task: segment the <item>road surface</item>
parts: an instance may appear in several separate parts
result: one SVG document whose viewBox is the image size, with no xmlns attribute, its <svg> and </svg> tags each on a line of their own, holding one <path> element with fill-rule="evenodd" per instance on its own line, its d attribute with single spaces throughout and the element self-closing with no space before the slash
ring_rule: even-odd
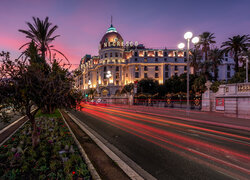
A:
<svg viewBox="0 0 250 180">
<path fill-rule="evenodd" d="M 167 110 L 171 116 L 165 116 L 155 113 L 147 113 L 147 108 L 144 112 L 114 106 L 110 107 L 103 107 L 91 105 L 85 105 L 81 112 L 77 112 L 71 111 L 71 113 L 100 135 L 110 143 L 116 147 L 141 167 L 157 179 L 225 179 L 250 179 L 250 132 L 246 131 L 227 128 L 202 123 L 194 121 L 181 120 L 177 116 L 173 116 L 175 110 Z M 214 118 L 211 114 L 211 120 Z"/>
</svg>

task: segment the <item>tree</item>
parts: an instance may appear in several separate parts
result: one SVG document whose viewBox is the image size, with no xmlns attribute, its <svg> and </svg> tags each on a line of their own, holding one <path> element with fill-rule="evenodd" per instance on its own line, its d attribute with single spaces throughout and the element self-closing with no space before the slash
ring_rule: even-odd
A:
<svg viewBox="0 0 250 180">
<path fill-rule="evenodd" d="M 214 73 L 214 80 L 217 81 L 218 77 L 218 67 L 221 63 L 223 58 L 223 52 L 217 48 L 210 50 L 208 55 L 211 62 L 211 66 Z"/>
<path fill-rule="evenodd" d="M 194 80 L 193 86 L 192 84 L 192 89 L 196 92 L 198 92 L 203 93 L 206 89 L 205 82 L 206 84 L 206 77 L 203 75 L 202 75 L 198 77 Z"/>
<path fill-rule="evenodd" d="M 60 36 L 58 35 L 53 35 L 56 30 L 59 27 L 56 25 L 52 27 L 52 23 L 49 22 L 49 18 L 47 16 L 44 21 L 34 17 L 33 18 L 34 23 L 32 24 L 29 22 L 26 23 L 30 29 L 26 30 L 19 29 L 19 32 L 21 32 L 25 34 L 27 38 L 34 42 L 38 48 L 38 49 L 41 54 L 41 58 L 45 60 L 46 53 L 49 53 L 49 58 L 51 61 L 51 50 L 52 50 L 59 53 L 60 54 L 66 59 L 67 59 L 63 53 L 53 48 L 54 46 L 49 44 L 52 42 L 58 37 Z M 30 44 L 30 42 L 26 43 L 20 48 L 20 49 Z"/>
<path fill-rule="evenodd" d="M 121 93 L 124 94 L 125 93 L 129 93 L 129 95 L 132 91 L 134 87 L 134 84 L 132 83 L 125 85 L 122 90 Z"/>
<path fill-rule="evenodd" d="M 201 71 L 201 75 L 205 77 L 206 81 L 213 78 L 210 77 L 212 77 L 210 73 L 211 65 L 212 67 L 212 62 L 209 60 L 202 62 L 199 64 Z"/>
<path fill-rule="evenodd" d="M 232 52 L 234 56 L 235 66 L 235 72 L 239 72 L 239 56 L 242 52 L 246 51 L 250 44 L 250 39 L 249 35 L 238 35 L 236 36 L 231 37 L 233 38 L 229 38 L 229 40 L 222 43 L 221 47 L 224 48 L 223 50 L 225 53 Z"/>
<path fill-rule="evenodd" d="M 158 81 L 155 80 L 150 78 L 145 78 L 141 80 L 138 83 L 138 93 L 148 94 L 153 95 L 157 93 L 158 91 L 158 85 L 159 87 Z"/>
<path fill-rule="evenodd" d="M 209 60 L 208 59 L 208 52 L 210 49 L 210 45 L 216 43 L 215 39 L 214 41 L 215 38 L 214 33 L 207 32 L 203 32 L 200 36 L 200 40 L 198 44 L 197 43 L 197 47 L 201 47 L 202 46 L 201 50 L 202 50 L 203 53 L 205 53 L 205 61 Z"/>
<path fill-rule="evenodd" d="M 198 71 L 200 66 L 199 65 L 202 57 L 200 51 L 196 48 L 190 51 L 191 52 L 190 59 L 190 66 L 193 67 L 194 73 L 196 75 Z"/>
<path fill-rule="evenodd" d="M 41 58 L 39 55 L 32 54 L 37 52 L 36 47 L 31 44 L 26 52 L 26 55 L 31 55 L 27 58 L 17 59 L 15 61 L 11 61 L 7 53 L 2 53 L 1 56 L 3 57 L 1 61 L 0 72 L 0 103 L 6 106 L 11 106 L 17 111 L 24 110 L 24 113 L 28 118 L 32 125 L 32 144 L 34 148 L 39 142 L 39 132 L 38 132 L 35 120 L 35 116 L 38 111 L 42 109 L 49 109 L 50 112 L 57 108 L 67 108 L 76 107 L 81 99 L 80 93 L 72 89 L 72 85 L 73 79 L 67 69 L 59 66 L 58 62 L 55 59 L 52 64 L 47 66 L 48 70 L 49 71 L 45 71 L 43 65 L 39 59 Z M 38 59 L 32 59 L 37 57 Z"/>
</svg>

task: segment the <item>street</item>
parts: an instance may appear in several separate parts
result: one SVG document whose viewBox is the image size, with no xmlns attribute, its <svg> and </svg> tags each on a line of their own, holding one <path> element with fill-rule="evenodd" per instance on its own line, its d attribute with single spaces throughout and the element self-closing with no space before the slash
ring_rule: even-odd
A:
<svg viewBox="0 0 250 180">
<path fill-rule="evenodd" d="M 142 168 L 153 176 L 158 179 L 250 179 L 250 135 L 249 131 L 243 130 L 232 129 L 224 127 L 201 123 L 201 122 L 210 118 L 212 120 L 219 117 L 215 115 L 207 116 L 201 112 L 197 112 L 191 113 L 189 117 L 185 119 L 185 111 L 173 109 L 165 109 L 164 114 L 155 110 L 153 114 L 147 106 L 139 111 L 135 109 L 115 106 L 104 107 L 91 105 L 84 105 L 82 112 L 78 111 L 71 111 L 71 113 L 100 135 L 110 143 L 116 147 Z"/>
</svg>

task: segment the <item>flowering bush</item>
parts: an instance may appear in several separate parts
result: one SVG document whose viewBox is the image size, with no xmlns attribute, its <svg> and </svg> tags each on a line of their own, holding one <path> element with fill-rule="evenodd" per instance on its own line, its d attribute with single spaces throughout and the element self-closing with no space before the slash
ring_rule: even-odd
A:
<svg viewBox="0 0 250 180">
<path fill-rule="evenodd" d="M 40 143 L 34 150 L 32 146 L 30 122 L 26 124 L 13 135 L 5 144 L 0 147 L 0 179 L 85 179 L 91 179 L 90 173 L 87 168 L 71 135 L 68 129 L 65 125 L 61 117 L 49 117 L 41 116 L 36 118 L 39 134 L 40 132 L 39 139 Z"/>
</svg>

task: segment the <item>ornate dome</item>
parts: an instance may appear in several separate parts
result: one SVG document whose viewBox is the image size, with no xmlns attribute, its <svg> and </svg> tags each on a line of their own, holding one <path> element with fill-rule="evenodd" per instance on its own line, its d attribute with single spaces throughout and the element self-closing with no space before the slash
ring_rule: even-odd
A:
<svg viewBox="0 0 250 180">
<path fill-rule="evenodd" d="M 112 47 L 122 47 L 123 45 L 123 39 L 119 33 L 117 32 L 115 26 L 114 28 L 112 24 L 111 25 L 108 29 L 106 33 L 103 37 L 101 41 L 100 42 L 101 48 Z"/>
</svg>

